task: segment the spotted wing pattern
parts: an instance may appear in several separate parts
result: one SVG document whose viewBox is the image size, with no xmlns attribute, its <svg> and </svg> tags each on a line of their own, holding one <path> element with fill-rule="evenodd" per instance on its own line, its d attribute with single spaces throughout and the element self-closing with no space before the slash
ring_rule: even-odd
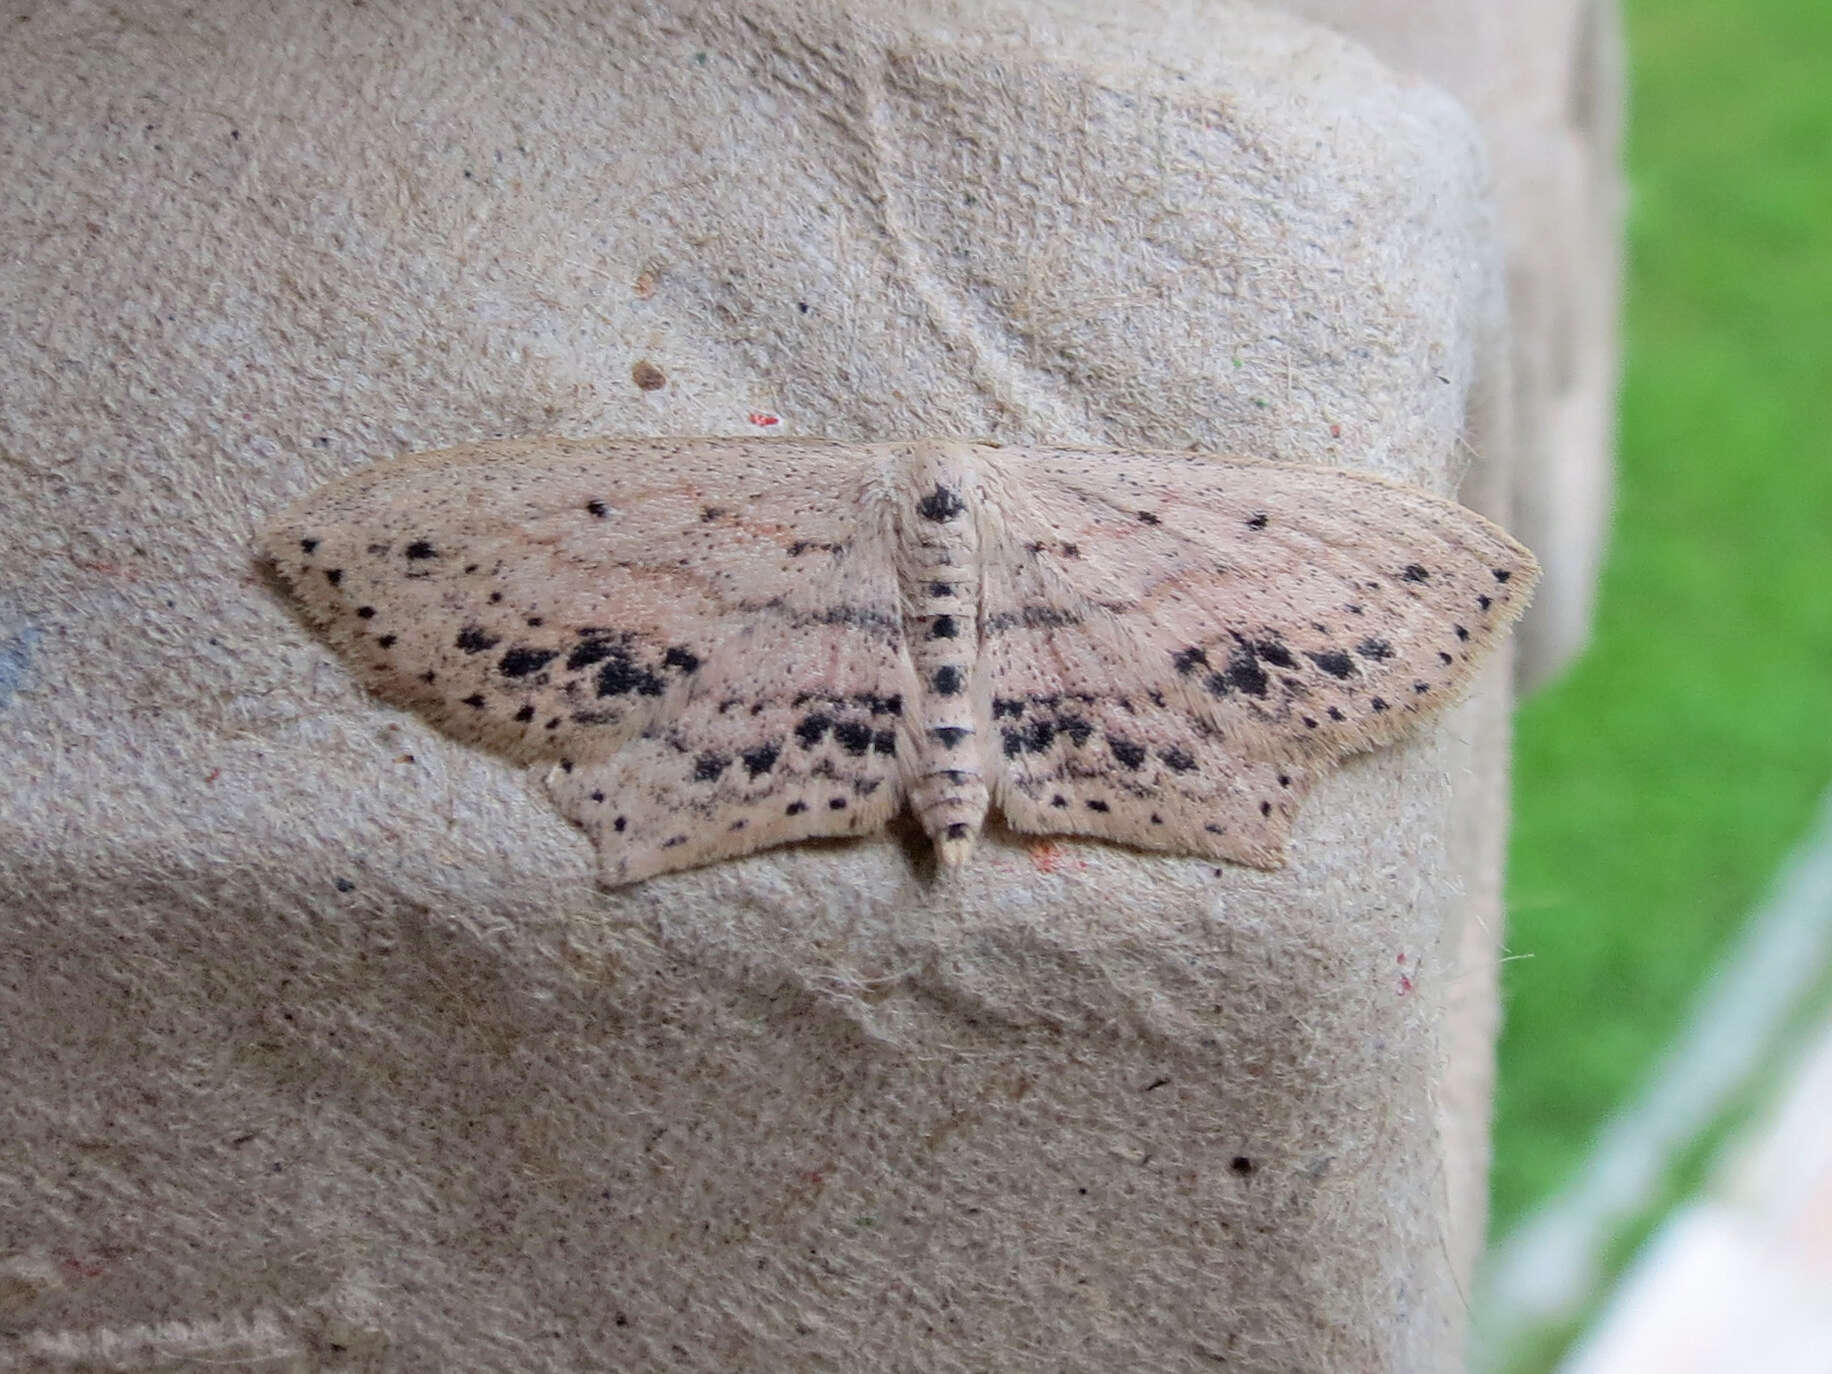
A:
<svg viewBox="0 0 1832 1374">
<path fill-rule="evenodd" d="M 913 797 L 946 862 L 965 861 L 991 796 L 1013 827 L 1276 866 L 1306 789 L 1344 756 L 1383 745 L 1453 699 L 1525 604 L 1537 572 L 1529 553 L 1479 516 L 1429 493 L 1342 471 L 1184 454 L 978 446 L 941 441 L 866 446 L 790 440 L 674 439 L 492 442 L 380 464 L 327 485 L 278 518 L 261 549 L 315 624 L 381 697 L 416 710 L 456 737 L 547 768 L 551 796 L 597 843 L 602 880 L 613 885 L 805 838 L 873 833 Z"/>
<path fill-rule="evenodd" d="M 857 447 L 802 442 L 541 440 L 476 445 L 378 465 L 320 489 L 272 524 L 262 551 L 326 637 L 381 697 L 416 710 L 456 737 L 550 769 L 547 784 L 560 808 L 598 842 L 602 878 L 614 884 L 799 839 L 877 831 L 902 804 L 898 761 L 914 696 L 888 528 L 887 476 Z"/>
<path fill-rule="evenodd" d="M 985 553 L 983 643 L 976 684 L 997 727 L 994 799 L 1014 829 L 1077 834 L 1276 867 L 1305 790 L 1344 756 L 1384 745 L 1457 697 L 1527 598 L 1538 571 L 1526 550 L 1480 516 L 1421 490 L 1337 470 L 1169 453 L 988 449 L 983 462 L 988 499 L 1004 514 Z"/>
</svg>

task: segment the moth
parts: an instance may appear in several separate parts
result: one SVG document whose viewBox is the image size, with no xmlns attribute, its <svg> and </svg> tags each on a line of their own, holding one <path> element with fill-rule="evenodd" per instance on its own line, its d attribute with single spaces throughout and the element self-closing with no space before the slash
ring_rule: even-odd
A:
<svg viewBox="0 0 1832 1374">
<path fill-rule="evenodd" d="M 456 738 L 547 769 L 544 786 L 561 812 L 590 835 L 607 886 L 812 838 L 871 835 L 909 806 L 947 867 L 966 863 L 994 806 L 1009 827 L 1277 868 L 1306 791 L 1345 756 L 1386 745 L 1453 701 L 1526 604 L 1538 572 L 1530 552 L 1482 517 L 1422 490 L 1343 470 L 1190 453 L 1005 446 L 944 440 L 867 444 L 798 439 L 541 439 L 482 443 L 380 463 L 319 488 L 271 523 L 260 548 L 311 621 L 381 699 L 416 711 Z"/>
</svg>

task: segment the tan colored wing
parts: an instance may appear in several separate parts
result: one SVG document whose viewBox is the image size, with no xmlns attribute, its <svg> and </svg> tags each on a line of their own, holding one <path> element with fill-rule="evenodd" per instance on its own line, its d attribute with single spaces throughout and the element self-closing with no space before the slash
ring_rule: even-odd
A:
<svg viewBox="0 0 1832 1374">
<path fill-rule="evenodd" d="M 547 761 L 555 802 L 598 841 L 605 881 L 626 881 L 809 836 L 856 834 L 881 827 L 902 798 L 896 756 L 914 675 L 905 649 L 881 452 L 869 447 L 787 441 L 675 440 L 539 440 L 481 444 L 379 464 L 321 488 L 268 528 L 261 548 L 316 625 L 380 697 L 416 710 L 453 735 L 527 762 Z"/>
<path fill-rule="evenodd" d="M 805 839 L 871 834 L 882 829 L 904 804 L 897 757 L 910 746 L 899 730 L 900 702 L 857 694 L 833 697 L 773 697 L 709 716 L 695 711 L 646 732 L 603 761 L 555 767 L 547 785 L 561 811 L 584 828 L 598 849 L 601 880 L 611 886 Z"/>
<path fill-rule="evenodd" d="M 987 484 L 997 513 L 987 533 L 982 656 L 976 681 L 1000 730 L 995 799 L 1014 828 L 1043 833 L 1078 833 L 1268 866 L 1277 865 L 1305 789 L 1344 756 L 1388 743 L 1455 699 L 1528 599 L 1538 570 L 1529 552 L 1479 515 L 1427 492 L 1337 470 L 1167 453 L 987 449 Z"/>
</svg>

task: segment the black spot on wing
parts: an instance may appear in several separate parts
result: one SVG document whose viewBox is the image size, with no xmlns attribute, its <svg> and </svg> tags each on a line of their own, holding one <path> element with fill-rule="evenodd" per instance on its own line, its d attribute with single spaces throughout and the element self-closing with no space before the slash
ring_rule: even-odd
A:
<svg viewBox="0 0 1832 1374">
<path fill-rule="evenodd" d="M 616 646 L 612 640 L 596 636 L 588 636 L 581 639 L 568 656 L 565 667 L 569 670 L 577 672 L 607 658 Z"/>
<path fill-rule="evenodd" d="M 1259 658 L 1279 668 L 1290 669 L 1298 665 L 1285 645 L 1276 640 L 1258 640 L 1253 643 L 1252 648 Z"/>
<path fill-rule="evenodd" d="M 498 663 L 499 672 L 508 677 L 524 677 L 538 671 L 559 655 L 557 650 L 538 649 L 525 646 L 517 646 L 510 649 Z"/>
<path fill-rule="evenodd" d="M 941 696 L 953 696 L 958 694 L 964 689 L 965 679 L 960 668 L 954 665 L 944 665 L 933 674 L 931 681 L 934 690 Z"/>
<path fill-rule="evenodd" d="M 415 561 L 431 559 L 439 556 L 438 552 L 430 542 L 424 539 L 419 539 L 408 544 L 404 551 L 404 556 L 409 560 Z"/>
<path fill-rule="evenodd" d="M 500 643 L 500 637 L 491 635 L 480 626 L 468 625 L 461 629 L 455 640 L 456 647 L 468 654 L 477 654 L 488 650 Z"/>
<path fill-rule="evenodd" d="M 1108 740 L 1109 747 L 1115 758 L 1126 768 L 1136 770 L 1145 762 L 1147 755 L 1146 749 L 1132 741 L 1110 736 Z"/>
<path fill-rule="evenodd" d="M 1264 698 L 1267 694 L 1268 676 L 1260 665 L 1254 648 L 1250 645 L 1241 645 L 1231 652 L 1225 674 L 1218 674 L 1214 676 L 1224 676 L 1230 688 L 1251 696 Z"/>
<path fill-rule="evenodd" d="M 848 721 L 836 725 L 833 730 L 833 737 L 849 755 L 856 757 L 863 756 L 870 749 L 872 741 L 872 730 L 862 723 Z"/>
<path fill-rule="evenodd" d="M 1402 571 L 1401 576 L 1404 581 L 1415 583 L 1423 583 L 1428 581 L 1430 577 L 1429 571 L 1420 564 L 1414 563 L 1407 565 Z"/>
<path fill-rule="evenodd" d="M 665 691 L 665 685 L 661 678 L 651 670 L 635 663 L 624 648 L 612 645 L 596 676 L 595 689 L 599 697 L 634 694 L 646 696 L 659 696 Z"/>
<path fill-rule="evenodd" d="M 1389 641 L 1374 636 L 1362 640 L 1356 647 L 1356 653 L 1360 656 L 1382 662 L 1392 657 L 1394 651 Z"/>
<path fill-rule="evenodd" d="M 1307 652 L 1306 656 L 1322 671 L 1338 679 L 1346 679 L 1353 675 L 1354 669 L 1352 661 L 1347 654 L 1339 650 L 1329 650 L 1321 652 Z"/>
<path fill-rule="evenodd" d="M 694 780 L 704 782 L 716 781 L 724 772 L 731 762 L 728 757 L 708 752 L 696 757 L 693 773 Z"/>
<path fill-rule="evenodd" d="M 778 760 L 780 749 L 777 742 L 771 741 L 746 752 L 739 756 L 749 776 L 755 778 L 769 772 Z"/>
</svg>

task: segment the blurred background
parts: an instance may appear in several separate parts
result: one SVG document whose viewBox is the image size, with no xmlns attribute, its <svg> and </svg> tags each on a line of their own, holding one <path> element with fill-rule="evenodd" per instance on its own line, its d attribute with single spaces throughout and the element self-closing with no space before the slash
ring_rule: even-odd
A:
<svg viewBox="0 0 1832 1374">
<path fill-rule="evenodd" d="M 1791 1159 L 1832 1146 L 1832 1111 L 1800 1117 L 1815 1048 L 1832 1024 L 1826 936 L 1832 923 L 1832 568 L 1832 5 L 1825 0 L 1623 0 L 1630 75 L 1628 263 L 1617 509 L 1592 648 L 1565 678 L 1528 701 L 1518 718 L 1515 809 L 1488 1288 L 1474 1299 L 1490 1366 L 1511 1371 L 1663 1369 L 1832 1370 L 1832 1169 L 1782 1210 L 1815 1223 L 1825 1270 L 1807 1281 L 1829 1324 L 1800 1364 L 1710 1364 L 1697 1336 L 1678 1341 L 1657 1362 L 1601 1335 L 1692 1284 L 1733 1310 L 1740 1300 L 1732 1278 L 1673 1280 L 1673 1264 L 1697 1266 L 1675 1239 L 1720 1203 L 1748 1201 L 1750 1158 Z M 1782 1117 L 1807 1133 L 1799 1147 L 1765 1155 Z"/>
</svg>

